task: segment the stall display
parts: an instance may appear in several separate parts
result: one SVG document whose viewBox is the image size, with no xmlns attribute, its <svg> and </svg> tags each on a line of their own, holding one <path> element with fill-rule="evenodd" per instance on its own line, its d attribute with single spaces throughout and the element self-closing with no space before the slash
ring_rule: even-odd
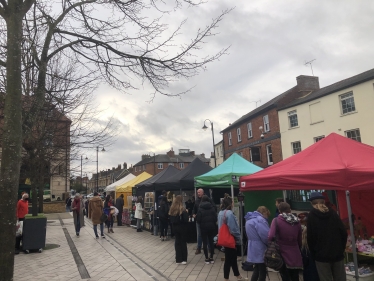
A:
<svg viewBox="0 0 374 281">
<path fill-rule="evenodd" d="M 362 268 L 358 268 L 359 280 L 366 281 L 374 281 L 374 274 L 371 270 L 370 268 L 360 267 Z M 353 262 L 352 262 L 345 264 L 346 273 L 347 277 L 347 281 L 353 280 L 357 280 L 355 278 L 355 270 L 356 270 L 355 266 Z"/>
</svg>

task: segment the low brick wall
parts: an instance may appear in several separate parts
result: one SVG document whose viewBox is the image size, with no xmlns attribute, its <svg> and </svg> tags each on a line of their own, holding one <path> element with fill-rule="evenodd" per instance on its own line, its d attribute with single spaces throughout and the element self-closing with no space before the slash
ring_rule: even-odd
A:
<svg viewBox="0 0 374 281">
<path fill-rule="evenodd" d="M 47 214 L 50 213 L 62 213 L 66 211 L 65 204 L 65 202 L 63 201 L 55 201 L 53 202 L 44 202 L 43 205 L 43 213 Z"/>
</svg>

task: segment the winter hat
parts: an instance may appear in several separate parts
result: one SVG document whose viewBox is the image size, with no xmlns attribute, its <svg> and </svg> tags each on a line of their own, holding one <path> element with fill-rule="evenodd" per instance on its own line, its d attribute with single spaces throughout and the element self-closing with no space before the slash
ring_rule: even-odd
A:
<svg viewBox="0 0 374 281">
<path fill-rule="evenodd" d="M 311 192 L 309 199 L 309 201 L 312 201 L 316 199 L 325 199 L 325 197 L 319 192 Z"/>
</svg>

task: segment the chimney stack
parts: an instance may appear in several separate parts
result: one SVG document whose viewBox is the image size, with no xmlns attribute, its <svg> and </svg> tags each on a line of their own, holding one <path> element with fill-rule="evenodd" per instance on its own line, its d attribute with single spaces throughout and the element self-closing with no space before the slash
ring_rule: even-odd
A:
<svg viewBox="0 0 374 281">
<path fill-rule="evenodd" d="M 298 90 L 301 91 L 311 91 L 318 90 L 320 89 L 319 82 L 319 78 L 315 76 L 311 76 L 301 75 L 297 77 L 296 76 Z"/>
</svg>

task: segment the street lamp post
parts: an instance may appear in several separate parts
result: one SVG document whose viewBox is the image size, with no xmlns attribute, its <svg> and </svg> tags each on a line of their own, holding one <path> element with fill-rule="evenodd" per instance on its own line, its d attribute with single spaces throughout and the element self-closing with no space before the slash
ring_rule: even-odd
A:
<svg viewBox="0 0 374 281">
<path fill-rule="evenodd" d="M 82 174 L 83 160 L 83 155 L 81 155 L 81 186 L 83 190 L 83 179 Z M 87 156 L 86 155 L 85 160 L 88 160 Z"/>
<path fill-rule="evenodd" d="M 98 182 L 99 178 L 98 169 L 98 157 L 99 147 L 101 146 L 97 146 L 96 148 L 97 156 L 97 162 L 96 160 L 97 164 L 97 168 L 96 181 L 96 192 L 98 192 Z M 104 152 L 105 152 L 105 150 L 103 146 L 101 151 Z"/>
<path fill-rule="evenodd" d="M 213 142 L 213 152 L 215 167 L 217 167 L 216 159 L 215 148 L 214 134 L 213 123 L 211 120 L 207 119 L 204 122 L 204 127 L 203 125 L 202 129 L 205 130 L 208 128 L 205 124 L 206 121 L 209 121 L 211 125 L 212 136 Z"/>
</svg>

